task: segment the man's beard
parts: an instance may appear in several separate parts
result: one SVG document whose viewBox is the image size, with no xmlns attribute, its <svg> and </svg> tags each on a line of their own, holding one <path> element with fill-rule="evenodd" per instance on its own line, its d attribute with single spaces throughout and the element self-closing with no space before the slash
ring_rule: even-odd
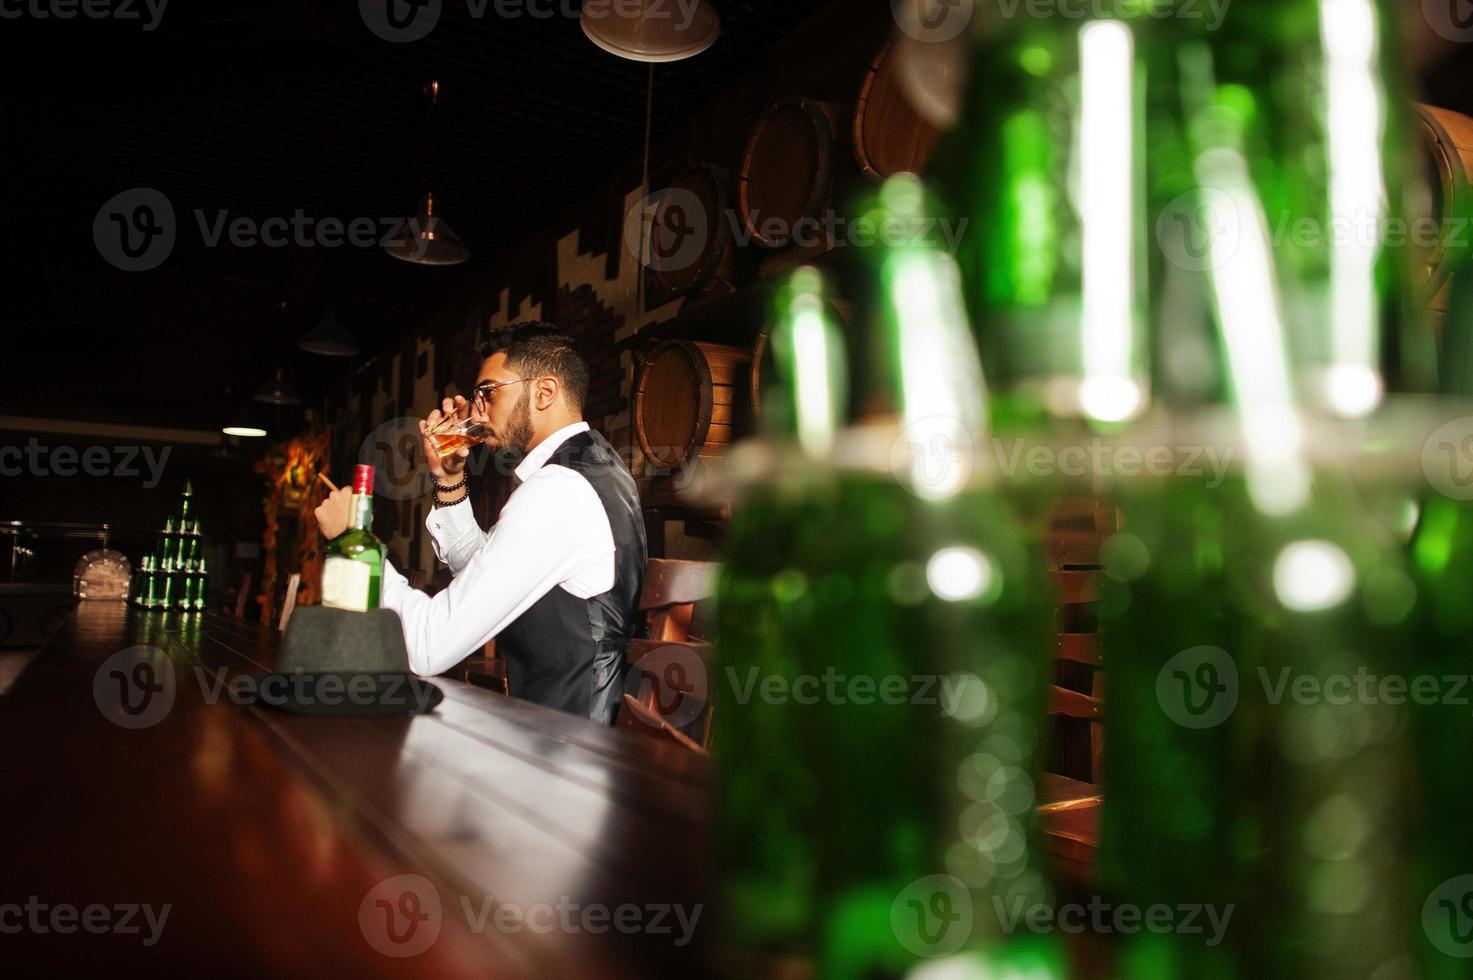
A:
<svg viewBox="0 0 1473 980">
<path fill-rule="evenodd" d="M 525 388 L 513 412 L 504 433 L 493 431 L 493 435 L 500 444 L 501 451 L 522 458 L 528 453 L 533 434 L 530 418 L 530 390 Z"/>
</svg>

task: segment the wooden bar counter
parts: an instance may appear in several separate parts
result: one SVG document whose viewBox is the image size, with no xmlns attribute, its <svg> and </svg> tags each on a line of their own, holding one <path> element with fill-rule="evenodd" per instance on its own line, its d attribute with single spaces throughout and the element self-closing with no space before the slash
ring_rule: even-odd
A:
<svg viewBox="0 0 1473 980">
<path fill-rule="evenodd" d="M 659 742 L 441 678 L 446 699 L 433 713 L 414 717 L 305 717 L 237 703 L 221 682 L 275 665 L 277 633 L 216 615 L 140 612 L 116 603 L 84 603 L 47 643 L 0 707 L 5 795 L 0 873 L 0 956 L 9 975 L 95 973 L 165 976 L 639 976 L 700 973 L 712 924 L 706 901 L 707 760 Z M 110 657 L 137 644 L 163 650 L 172 666 L 172 702 L 163 712 L 143 697 L 169 699 L 168 666 L 158 676 L 126 678 L 104 666 Z"/>
</svg>

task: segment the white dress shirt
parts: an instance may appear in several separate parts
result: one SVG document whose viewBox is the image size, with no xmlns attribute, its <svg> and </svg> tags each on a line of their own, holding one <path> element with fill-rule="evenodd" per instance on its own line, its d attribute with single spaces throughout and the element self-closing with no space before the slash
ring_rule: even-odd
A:
<svg viewBox="0 0 1473 980">
<path fill-rule="evenodd" d="M 609 591 L 615 584 L 615 545 L 609 519 L 594 488 L 583 476 L 568 467 L 544 464 L 566 440 L 590 428 L 584 421 L 559 429 L 530 452 L 514 471 L 518 484 L 489 532 L 482 532 L 468 502 L 433 510 L 426 519 L 437 557 L 455 574 L 450 586 L 433 597 L 409 587 L 405 577 L 385 561 L 380 604 L 397 612 L 402 622 L 412 671 L 420 675 L 440 674 L 478 650 L 555 587 L 584 599 Z"/>
</svg>

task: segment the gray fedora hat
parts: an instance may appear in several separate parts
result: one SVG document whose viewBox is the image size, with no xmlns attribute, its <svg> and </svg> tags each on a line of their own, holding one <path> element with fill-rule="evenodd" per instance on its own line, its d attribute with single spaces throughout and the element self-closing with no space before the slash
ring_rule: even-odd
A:
<svg viewBox="0 0 1473 980">
<path fill-rule="evenodd" d="M 441 688 L 410 671 L 401 622 L 395 611 L 384 609 L 360 612 L 321 607 L 303 607 L 293 613 L 279 655 L 276 671 L 256 674 L 255 703 L 298 714 L 343 715 L 394 715 L 427 713 L 444 699 Z"/>
</svg>

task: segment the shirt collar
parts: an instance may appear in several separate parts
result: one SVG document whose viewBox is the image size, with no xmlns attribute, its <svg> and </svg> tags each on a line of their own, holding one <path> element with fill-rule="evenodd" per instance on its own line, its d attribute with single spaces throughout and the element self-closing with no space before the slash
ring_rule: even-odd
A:
<svg viewBox="0 0 1473 980">
<path fill-rule="evenodd" d="M 516 468 L 514 474 L 519 484 L 525 482 L 538 470 L 542 468 L 561 445 L 573 436 L 589 431 L 590 427 L 586 420 L 568 425 L 553 433 L 528 454 Z"/>
</svg>

